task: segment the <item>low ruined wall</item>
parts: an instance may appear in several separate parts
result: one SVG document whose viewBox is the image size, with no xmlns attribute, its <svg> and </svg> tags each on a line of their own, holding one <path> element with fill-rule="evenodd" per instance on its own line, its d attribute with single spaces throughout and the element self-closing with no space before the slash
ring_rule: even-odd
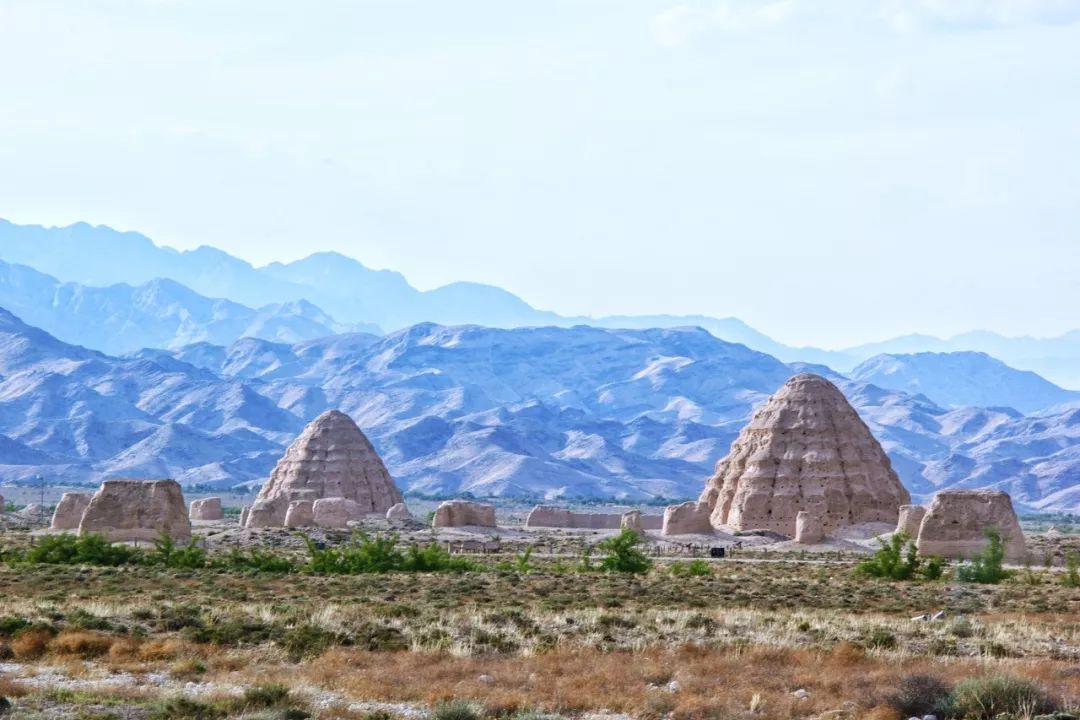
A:
<svg viewBox="0 0 1080 720">
<path fill-rule="evenodd" d="M 536 506 L 529 514 L 525 523 L 525 528 L 553 528 L 607 530 L 617 530 L 621 528 L 623 513 L 576 513 L 566 509 L 550 506 Z M 643 530 L 660 530 L 662 525 L 662 517 L 658 515 L 641 515 L 641 525 Z"/>
</svg>

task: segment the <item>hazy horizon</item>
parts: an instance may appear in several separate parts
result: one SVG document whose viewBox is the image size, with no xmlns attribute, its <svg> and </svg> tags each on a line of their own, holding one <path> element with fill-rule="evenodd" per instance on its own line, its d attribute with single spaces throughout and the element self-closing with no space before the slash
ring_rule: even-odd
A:
<svg viewBox="0 0 1080 720">
<path fill-rule="evenodd" d="M 185 249 L 208 244 L 259 265 L 332 249 L 374 268 L 395 269 L 421 290 L 464 279 L 504 287 L 536 307 L 566 315 L 679 314 L 736 317 L 785 344 L 841 348 L 912 333 L 947 337 L 979 328 L 1013 336 L 1054 337 L 1076 328 L 1077 278 L 1080 274 L 1080 92 L 1080 6 L 1056 0 L 931 0 L 682 2 L 571 0 L 531 7 L 476 1 L 450 7 L 420 3 L 333 2 L 311 7 L 237 0 L 202 6 L 173 0 L 125 0 L 89 7 L 71 0 L 45 4 L 16 0 L 0 9 L 0 66 L 7 67 L 0 144 L 0 215 L 20 224 L 66 225 L 78 220 L 143 233 L 161 245 Z"/>
</svg>

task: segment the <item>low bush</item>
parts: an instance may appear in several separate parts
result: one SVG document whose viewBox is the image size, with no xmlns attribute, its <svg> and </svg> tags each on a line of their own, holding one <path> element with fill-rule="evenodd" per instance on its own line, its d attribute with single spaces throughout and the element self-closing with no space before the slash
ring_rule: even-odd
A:
<svg viewBox="0 0 1080 720">
<path fill-rule="evenodd" d="M 90 565 L 117 566 L 141 562 L 143 553 L 136 548 L 121 544 L 113 545 L 100 534 L 73 535 L 65 533 L 39 537 L 36 543 L 14 558 L 18 562 L 33 564 Z"/>
<path fill-rule="evenodd" d="M 996 528 L 989 528 L 983 532 L 987 538 L 987 546 L 982 552 L 958 567 L 956 574 L 957 579 L 963 582 L 969 582 L 985 584 L 996 584 L 1007 578 L 1010 573 L 1003 568 L 1005 549 L 1001 534 Z"/>
<path fill-rule="evenodd" d="M 690 576 L 707 576 L 711 574 L 711 569 L 709 563 L 700 559 L 696 559 L 685 563 L 680 561 L 673 562 L 668 570 L 672 575 L 677 577 Z"/>
<path fill-rule="evenodd" d="M 45 652 L 54 633 L 41 629 L 26 629 L 15 636 L 10 644 L 12 652 L 17 660 L 33 660 L 41 657 Z"/>
<path fill-rule="evenodd" d="M 481 710 L 473 704 L 467 701 L 459 699 L 455 699 L 436 704 L 431 715 L 432 720 L 481 720 L 482 716 Z"/>
<path fill-rule="evenodd" d="M 1026 718 L 1055 711 L 1055 704 L 1041 687 L 1032 681 L 1005 675 L 992 675 L 983 677 L 971 678 L 960 682 L 950 694 L 943 712 L 944 716 L 964 720 L 993 720 L 1000 716 Z"/>
<path fill-rule="evenodd" d="M 912 580 L 921 577 L 930 580 L 937 580 L 943 575 L 944 561 L 939 558 L 931 558 L 925 562 L 919 557 L 917 547 L 909 535 L 901 531 L 892 535 L 888 542 L 878 538 L 880 547 L 872 557 L 859 563 L 856 567 L 856 573 L 865 576 L 900 581 Z"/>
<path fill-rule="evenodd" d="M 935 715 L 941 716 L 946 708 L 951 691 L 950 687 L 937 677 L 921 674 L 915 674 L 902 678 L 895 692 L 887 698 L 886 703 L 897 710 L 905 718 L 916 716 Z"/>
<path fill-rule="evenodd" d="M 624 529 L 617 535 L 606 539 L 597 545 L 597 549 L 605 554 L 598 566 L 603 570 L 611 572 L 636 573 L 645 573 L 651 568 L 652 562 L 639 547 L 644 541 L 638 533 L 630 529 Z"/>
<path fill-rule="evenodd" d="M 1075 552 L 1068 552 L 1065 559 L 1066 565 L 1066 571 L 1062 578 L 1062 583 L 1067 587 L 1080 587 L 1080 562 Z"/>
<path fill-rule="evenodd" d="M 84 659 L 89 659 L 99 657 L 108 653 L 113 642 L 111 638 L 96 632 L 80 631 L 71 631 L 62 633 L 48 643 L 48 648 L 51 652 L 59 655 L 72 656 Z"/>
</svg>

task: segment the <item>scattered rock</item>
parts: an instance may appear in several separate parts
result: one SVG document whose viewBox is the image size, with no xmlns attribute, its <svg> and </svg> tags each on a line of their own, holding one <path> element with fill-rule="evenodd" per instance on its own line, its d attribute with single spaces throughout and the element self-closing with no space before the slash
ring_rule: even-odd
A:
<svg viewBox="0 0 1080 720">
<path fill-rule="evenodd" d="M 804 689 L 799 689 L 791 693 L 794 697 L 801 700 L 809 698 L 810 695 L 808 691 Z"/>
<path fill-rule="evenodd" d="M 106 480 L 93 496 L 83 514 L 79 527 L 79 534 L 100 533 L 113 542 L 136 541 L 152 541 L 162 534 L 166 534 L 175 540 L 186 541 L 191 537 L 191 526 L 181 488 L 174 480 Z"/>
<path fill-rule="evenodd" d="M 824 535 L 841 527 L 873 522 L 897 522 L 899 505 L 910 504 L 910 496 L 892 467 L 887 455 L 840 390 L 823 377 L 803 373 L 789 379 L 754 415 L 732 446 L 730 453 L 717 464 L 715 475 L 710 479 L 700 500 L 710 507 L 712 525 L 741 530 L 758 527 L 794 536 L 798 511 L 806 510 L 819 518 Z"/>
</svg>

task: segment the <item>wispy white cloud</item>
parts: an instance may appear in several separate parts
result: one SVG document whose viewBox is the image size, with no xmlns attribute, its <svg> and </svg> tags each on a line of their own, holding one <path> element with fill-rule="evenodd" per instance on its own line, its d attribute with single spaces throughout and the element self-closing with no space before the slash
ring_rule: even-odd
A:
<svg viewBox="0 0 1080 720">
<path fill-rule="evenodd" d="M 676 47 L 684 44 L 694 36 L 707 31 L 738 31 L 779 25 L 791 19 L 799 8 L 797 0 L 722 0 L 711 5 L 681 3 L 668 8 L 652 18 L 652 34 L 657 43 L 667 47 Z"/>
<path fill-rule="evenodd" d="M 1023 25 L 1053 25 L 1080 22 L 1080 3 L 1075 0 L 884 0 L 880 14 L 895 30 L 906 31 L 922 29 L 982 29 Z"/>
</svg>

